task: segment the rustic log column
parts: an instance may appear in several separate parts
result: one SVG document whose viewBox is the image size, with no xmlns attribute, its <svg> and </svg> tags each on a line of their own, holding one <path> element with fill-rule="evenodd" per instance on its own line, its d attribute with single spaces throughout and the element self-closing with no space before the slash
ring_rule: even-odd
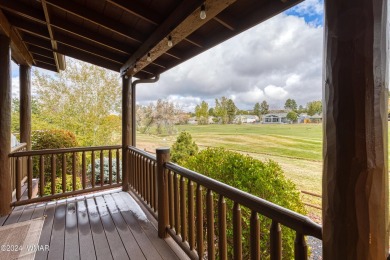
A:
<svg viewBox="0 0 390 260">
<path fill-rule="evenodd" d="M 123 183 L 122 188 L 124 192 L 129 190 L 129 159 L 127 147 L 132 145 L 132 131 L 136 131 L 132 127 L 131 115 L 134 111 L 131 111 L 131 101 L 132 97 L 131 88 L 131 77 L 124 76 L 122 79 L 122 173 L 123 177 L 122 181 Z"/>
<path fill-rule="evenodd" d="M 164 164 L 170 160 L 170 148 L 156 148 L 157 172 L 157 183 L 158 205 L 158 235 L 160 238 L 164 238 L 168 237 L 167 228 L 169 225 L 169 212 L 168 189 L 168 170 L 164 169 Z M 190 225 L 194 225 L 194 223 L 190 223 Z"/>
<path fill-rule="evenodd" d="M 388 203 L 388 157 L 387 152 L 388 146 L 387 137 L 388 133 L 387 108 L 388 93 L 387 18 L 387 0 L 326 0 L 325 4 L 324 79 L 324 143 L 323 154 L 324 158 L 323 181 L 323 259 L 385 259 L 389 248 Z"/>
<path fill-rule="evenodd" d="M 10 213 L 11 209 L 11 198 L 12 192 L 11 187 L 10 160 L 8 156 L 10 152 L 11 147 L 11 94 L 12 90 L 11 85 L 11 65 L 10 40 L 7 36 L 0 35 L 0 181 L 0 215 L 2 216 Z"/>
<path fill-rule="evenodd" d="M 27 150 L 31 150 L 31 68 L 26 65 L 20 65 L 19 71 L 20 83 L 20 139 L 21 143 L 27 143 Z"/>
</svg>

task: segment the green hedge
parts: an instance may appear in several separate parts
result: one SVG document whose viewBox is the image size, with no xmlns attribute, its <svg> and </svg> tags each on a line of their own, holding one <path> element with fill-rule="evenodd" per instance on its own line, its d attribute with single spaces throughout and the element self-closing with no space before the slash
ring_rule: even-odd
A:
<svg viewBox="0 0 390 260">
<path fill-rule="evenodd" d="M 182 131 L 177 138 L 176 142 L 172 145 L 171 150 L 171 160 L 176 163 L 180 164 L 185 161 L 189 159 L 188 158 L 197 154 L 199 149 L 195 142 L 192 139 L 192 137 L 188 132 Z"/>
<path fill-rule="evenodd" d="M 32 142 L 32 150 L 54 149 L 65 148 L 77 147 L 78 145 L 75 135 L 71 132 L 66 130 L 61 130 L 56 129 L 52 130 L 45 130 L 33 131 L 31 140 Z M 51 160 L 50 156 L 44 156 L 44 165 L 45 181 L 51 179 Z M 63 155 L 56 155 L 56 173 L 57 177 L 61 175 L 61 169 L 62 159 Z M 39 157 L 33 157 L 33 166 L 34 178 L 38 177 L 39 169 Z M 67 164 L 67 171 L 69 174 L 72 170 L 72 156 L 68 155 L 66 160 Z M 76 155 L 76 166 L 78 163 L 78 159 Z"/>
<path fill-rule="evenodd" d="M 222 148 L 208 148 L 191 157 L 185 162 L 183 162 L 183 166 L 217 180 L 272 202 L 281 206 L 302 214 L 306 213 L 303 204 L 300 199 L 300 194 L 293 183 L 285 178 L 283 171 L 277 163 L 273 161 L 262 162 L 247 155 L 229 151 Z M 269 259 L 269 230 L 271 223 L 270 219 L 260 216 L 261 230 L 261 259 Z M 282 227 L 283 259 L 293 259 L 295 232 L 286 227 Z M 243 224 L 243 245 L 244 259 L 249 259 L 249 254 L 250 250 L 249 245 L 250 240 L 249 231 L 249 221 L 251 212 L 248 208 L 241 207 Z M 227 233 L 230 246 L 228 252 L 231 259 L 233 256 L 232 252 L 233 244 L 233 230 L 231 222 L 233 202 L 227 199 L 228 213 L 228 223 Z"/>
<path fill-rule="evenodd" d="M 66 192 L 72 191 L 73 189 L 73 182 L 72 175 L 66 175 Z M 64 192 L 62 189 L 62 177 L 57 177 L 56 180 L 56 190 L 55 194 Z M 51 183 L 50 181 L 46 183 L 44 189 L 44 195 L 51 195 Z M 80 190 L 82 187 L 81 181 L 79 177 L 76 177 L 76 190 Z"/>
</svg>

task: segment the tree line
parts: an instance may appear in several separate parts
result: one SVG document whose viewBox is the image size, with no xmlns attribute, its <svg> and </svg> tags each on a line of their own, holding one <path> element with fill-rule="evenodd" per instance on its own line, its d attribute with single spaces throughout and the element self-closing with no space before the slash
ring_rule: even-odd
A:
<svg viewBox="0 0 390 260">
<path fill-rule="evenodd" d="M 260 119 L 271 111 L 269 105 L 266 100 L 259 102 L 255 103 L 253 110 L 242 110 L 238 109 L 233 100 L 228 98 L 224 97 L 215 99 L 215 107 L 209 107 L 209 104 L 205 101 L 203 101 L 195 107 L 195 114 L 198 124 L 204 125 L 209 123 L 209 116 L 215 117 L 213 119 L 214 123 L 228 124 L 233 123 L 236 115 L 249 115 L 249 114 L 258 116 Z M 300 114 L 306 113 L 307 115 L 311 116 L 322 113 L 322 101 L 312 101 L 307 103 L 305 108 L 301 105 L 298 106 L 296 100 L 288 98 L 285 102 L 284 109 L 287 110 L 287 119 L 291 120 L 292 122 L 296 122 Z"/>
<path fill-rule="evenodd" d="M 76 135 L 79 145 L 84 146 L 110 145 L 120 143 L 121 139 L 121 86 L 119 78 L 116 73 L 88 64 L 69 59 L 67 63 L 67 70 L 61 72 L 54 77 L 33 69 L 33 84 L 35 92 L 32 98 L 32 130 L 55 129 L 62 129 L 70 131 Z M 260 117 L 270 112 L 269 106 L 266 100 L 254 104 L 253 110 L 240 110 L 231 98 L 223 97 L 215 99 L 215 103 L 212 108 L 205 100 L 196 106 L 194 113 L 184 112 L 182 108 L 171 102 L 159 99 L 155 102 L 145 106 L 137 105 L 136 112 L 136 125 L 139 132 L 149 134 L 172 134 L 176 133 L 175 125 L 187 123 L 191 116 L 195 116 L 199 124 L 209 124 L 209 116 L 212 116 L 213 123 L 230 124 L 234 122 L 236 115 L 256 115 Z M 289 110 L 290 118 L 294 119 L 296 114 L 306 113 L 310 115 L 321 112 L 322 106 L 321 101 L 309 102 L 304 109 L 303 105 L 298 106 L 294 99 L 288 99 L 285 103 L 285 109 Z M 19 99 L 14 98 L 12 106 L 12 132 L 19 133 Z"/>
</svg>

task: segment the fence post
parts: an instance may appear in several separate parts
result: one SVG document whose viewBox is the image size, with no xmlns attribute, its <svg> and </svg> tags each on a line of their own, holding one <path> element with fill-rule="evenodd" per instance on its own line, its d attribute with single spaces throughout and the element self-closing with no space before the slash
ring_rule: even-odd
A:
<svg viewBox="0 0 390 260">
<path fill-rule="evenodd" d="M 169 218 L 168 203 L 168 176 L 167 171 L 164 167 L 164 163 L 169 162 L 170 158 L 170 148 L 156 148 L 157 164 L 157 183 L 158 205 L 158 236 L 161 238 L 166 238 L 168 235 L 166 229 L 168 225 Z"/>
</svg>

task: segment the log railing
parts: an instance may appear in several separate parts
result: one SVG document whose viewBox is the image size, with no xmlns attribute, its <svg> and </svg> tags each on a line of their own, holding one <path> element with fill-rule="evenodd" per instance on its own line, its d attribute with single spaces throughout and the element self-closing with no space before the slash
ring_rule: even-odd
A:
<svg viewBox="0 0 390 260">
<path fill-rule="evenodd" d="M 26 158 L 18 160 L 17 158 L 11 158 L 11 183 L 12 191 L 15 191 L 17 185 L 16 184 L 17 179 L 16 176 L 16 172 L 18 168 L 20 172 L 18 178 L 19 182 L 21 183 L 23 182 L 25 177 L 27 177 L 27 162 Z M 27 145 L 26 143 L 22 143 L 17 146 L 12 148 L 11 149 L 11 153 L 21 152 L 22 151 L 26 151 Z"/>
<path fill-rule="evenodd" d="M 93 147 L 71 148 L 24 151 L 14 151 L 10 154 L 12 166 L 15 170 L 14 182 L 16 183 L 16 201 L 11 204 L 15 206 L 61 198 L 121 186 L 121 146 L 104 146 L 100 147 Z M 27 162 L 27 200 L 21 200 L 21 189 L 22 168 L 20 162 L 24 160 Z M 38 196 L 33 198 L 33 179 L 38 179 Z"/>
<path fill-rule="evenodd" d="M 170 235 L 192 259 L 202 259 L 206 257 L 210 259 L 227 259 L 231 257 L 238 259 L 248 258 L 253 259 L 260 259 L 260 252 L 268 249 L 260 248 L 260 216 L 270 219 L 270 241 L 269 245 L 270 259 L 282 259 L 282 239 L 281 226 L 294 230 L 296 235 L 294 253 L 295 259 L 307 259 L 308 252 L 304 236 L 312 236 L 322 240 L 322 231 L 321 226 L 315 223 L 307 217 L 205 176 L 169 162 L 169 149 L 158 149 L 156 153 L 157 157 L 153 156 L 133 147 L 129 147 L 130 156 L 130 164 L 133 164 L 130 180 L 132 189 L 152 207 L 154 212 L 158 211 L 157 215 L 159 236 L 163 238 Z M 243 252 L 243 229 L 244 211 L 249 212 L 249 252 Z M 233 236 L 233 246 L 229 246 L 227 242 L 228 226 L 232 226 Z M 231 219 L 228 219 L 228 211 L 232 212 Z"/>
<path fill-rule="evenodd" d="M 130 147 L 128 151 L 129 151 L 130 173 L 129 182 L 132 189 L 143 201 L 148 207 L 149 211 L 157 218 L 158 201 L 157 186 L 157 164 L 156 157 L 151 154 L 141 150 L 134 147 Z"/>
</svg>

